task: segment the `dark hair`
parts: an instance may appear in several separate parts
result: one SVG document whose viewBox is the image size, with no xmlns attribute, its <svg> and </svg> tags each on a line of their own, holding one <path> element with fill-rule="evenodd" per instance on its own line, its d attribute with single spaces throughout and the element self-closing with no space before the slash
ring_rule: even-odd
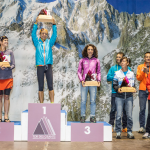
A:
<svg viewBox="0 0 150 150">
<path fill-rule="evenodd" d="M 118 52 L 117 55 L 119 54 L 123 56 L 124 58 L 125 54 L 122 52 Z"/>
<path fill-rule="evenodd" d="M 5 36 L 1 36 L 0 39 L 1 42 L 5 39 L 7 39 L 9 38 Z M 1 47 L 1 44 L 0 45 Z"/>
<path fill-rule="evenodd" d="M 150 54 L 150 52 L 147 52 L 144 54 L 144 58 L 146 54 Z"/>
<path fill-rule="evenodd" d="M 82 56 L 85 58 L 86 57 L 88 57 L 87 50 L 89 46 L 93 47 L 94 51 L 93 55 L 94 55 L 95 58 L 98 58 L 98 51 L 96 47 L 96 46 L 93 45 L 93 44 L 89 44 L 85 46 L 82 52 Z"/>
<path fill-rule="evenodd" d="M 125 58 L 126 60 L 130 65 L 131 63 L 131 59 L 126 57 L 122 57 L 120 60 L 120 64 Z"/>
</svg>

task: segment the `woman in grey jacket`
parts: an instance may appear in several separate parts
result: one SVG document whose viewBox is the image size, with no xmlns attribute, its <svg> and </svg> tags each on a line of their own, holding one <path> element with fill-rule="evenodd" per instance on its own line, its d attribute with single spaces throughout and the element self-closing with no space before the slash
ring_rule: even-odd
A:
<svg viewBox="0 0 150 150">
<path fill-rule="evenodd" d="M 0 65 L 0 122 L 2 122 L 2 99 L 4 94 L 4 114 L 5 112 L 4 118 L 4 122 L 10 122 L 9 117 L 8 119 L 8 114 L 10 105 L 10 101 L 9 98 L 10 92 L 13 86 L 13 82 L 12 69 L 16 68 L 15 67 L 15 61 L 14 56 L 12 51 L 7 49 L 8 45 L 8 38 L 6 36 L 2 36 L 1 38 L 0 36 L 0 61 L 8 61 L 10 65 L 10 67 L 5 67 L 2 65 Z"/>
<path fill-rule="evenodd" d="M 134 73 L 128 69 L 128 64 L 129 66 L 130 61 L 127 57 L 123 57 L 120 61 L 122 69 L 116 72 L 115 73 L 113 81 L 113 87 L 117 93 L 116 94 L 116 98 L 115 100 L 117 113 L 116 118 L 116 137 L 117 139 L 121 139 L 121 120 L 123 108 L 123 107 L 125 103 L 125 107 L 127 118 L 127 137 L 130 139 L 134 139 L 134 135 L 132 134 L 132 130 L 133 122 L 132 118 L 133 100 L 133 93 L 130 92 L 126 93 L 121 91 L 121 86 L 124 79 L 125 77 L 126 79 L 129 87 L 133 87 L 134 85 Z"/>
</svg>

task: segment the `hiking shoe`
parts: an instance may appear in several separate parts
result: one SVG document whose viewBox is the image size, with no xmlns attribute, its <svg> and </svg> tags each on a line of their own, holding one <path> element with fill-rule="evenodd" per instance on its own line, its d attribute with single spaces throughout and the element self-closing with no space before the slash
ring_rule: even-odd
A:
<svg viewBox="0 0 150 150">
<path fill-rule="evenodd" d="M 142 138 L 145 139 L 150 138 L 150 135 L 147 131 L 143 136 Z"/>
<path fill-rule="evenodd" d="M 122 133 L 123 132 L 127 133 L 127 128 L 123 128 L 125 129 L 122 129 Z"/>
<path fill-rule="evenodd" d="M 83 123 L 85 123 L 85 116 L 81 116 L 80 118 L 80 122 Z"/>
<path fill-rule="evenodd" d="M 93 117 L 90 117 L 90 122 L 92 123 L 96 123 L 96 119 L 95 116 L 91 116 Z"/>
<path fill-rule="evenodd" d="M 134 134 L 133 136 L 132 132 L 128 132 L 127 134 L 127 138 L 132 139 L 134 139 Z"/>
<path fill-rule="evenodd" d="M 141 127 L 138 132 L 139 133 L 145 133 L 145 129 L 142 127 Z"/>
<path fill-rule="evenodd" d="M 116 135 L 116 139 L 121 139 L 121 132 L 117 132 Z"/>
</svg>

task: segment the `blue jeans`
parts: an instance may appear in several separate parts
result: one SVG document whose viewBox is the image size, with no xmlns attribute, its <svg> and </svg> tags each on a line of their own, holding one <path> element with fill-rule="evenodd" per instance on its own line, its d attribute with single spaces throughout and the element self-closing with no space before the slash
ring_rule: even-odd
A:
<svg viewBox="0 0 150 150">
<path fill-rule="evenodd" d="M 94 86 L 83 87 L 81 83 L 81 116 L 85 116 L 86 106 L 87 97 L 88 91 L 89 89 L 90 95 L 90 107 L 91 111 L 90 116 L 95 116 L 96 106 L 96 100 L 97 88 L 98 87 Z"/>
<path fill-rule="evenodd" d="M 146 128 L 145 127 L 145 116 L 146 104 L 148 96 L 148 91 L 147 90 L 145 91 L 139 90 L 139 104 L 140 108 L 139 117 L 140 127 Z"/>
<path fill-rule="evenodd" d="M 110 116 L 109 125 L 110 123 L 113 127 L 114 126 L 114 122 L 116 114 L 116 104 L 115 103 L 116 93 L 112 93 L 111 98 L 111 107 Z M 124 103 L 123 111 L 122 124 L 123 129 L 127 127 L 127 118 L 125 109 L 125 105 Z"/>
<path fill-rule="evenodd" d="M 123 107 L 125 103 L 125 107 L 127 118 L 127 132 L 132 132 L 133 121 L 132 118 L 133 102 L 133 97 L 125 98 L 127 99 L 116 97 L 115 101 L 116 105 L 116 109 L 117 113 L 116 118 L 116 132 L 121 132 L 121 126 L 122 128 L 121 124 L 121 120 L 123 108 Z"/>
</svg>

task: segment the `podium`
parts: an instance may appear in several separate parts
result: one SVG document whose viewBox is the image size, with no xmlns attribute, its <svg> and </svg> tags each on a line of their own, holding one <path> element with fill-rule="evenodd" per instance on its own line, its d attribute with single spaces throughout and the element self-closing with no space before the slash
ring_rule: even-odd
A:
<svg viewBox="0 0 150 150">
<path fill-rule="evenodd" d="M 0 125 L 0 141 L 14 141 L 14 123 L 13 122 L 9 123 L 5 122 L 1 122 Z"/>
<path fill-rule="evenodd" d="M 85 135 L 89 136 L 89 130 L 93 132 L 91 125 L 102 129 L 97 129 L 97 132 L 102 135 L 99 137 L 99 141 L 101 141 L 103 135 L 103 141 L 112 141 L 112 126 L 106 122 L 102 122 L 98 121 L 97 123 L 91 123 L 87 120 L 86 123 L 82 123 L 74 121 L 67 121 L 67 112 L 64 110 L 60 110 L 60 104 L 32 104 L 33 103 L 29 104 L 29 108 L 29 110 L 26 110 L 21 113 L 21 121 L 12 121 L 12 123 L 0 123 L 0 128 L 2 124 L 7 124 L 12 126 L 11 128 L 6 126 L 3 126 L 3 130 L 11 129 L 11 133 L 13 130 L 13 135 L 11 140 L 18 141 L 65 141 L 74 142 L 73 137 L 72 135 L 76 135 L 72 132 L 77 129 L 77 131 L 75 131 L 80 137 L 81 133 L 88 133 Z M 56 128 L 54 124 L 56 123 L 55 120 L 56 116 L 58 116 L 59 116 L 59 121 L 57 128 Z M 7 134 L 5 140 L 4 138 L 0 139 L 0 141 L 10 141 L 9 137 Z M 57 108 L 57 115 L 53 114 L 53 108 Z M 78 130 L 78 124 L 80 128 L 81 127 L 84 126 L 82 130 L 79 132 L 77 132 Z M 54 139 L 54 132 L 55 132 L 58 139 Z M 45 114 L 47 114 L 47 113 L 52 115 L 54 119 L 51 119 L 51 116 Z M 47 139 L 45 138 L 50 134 L 51 138 Z M 52 130 L 48 123 L 49 121 L 51 125 L 53 129 Z M 41 116 L 36 112 L 36 111 L 40 111 Z M 31 139 L 31 135 L 33 138 L 33 134 L 36 139 Z M 57 131 L 58 126 L 59 126 L 59 134 Z M 102 126 L 101 127 L 96 124 L 101 124 Z M 30 116 L 31 111 L 32 111 L 33 114 Z M 34 119 L 35 123 L 35 124 L 32 122 Z M 31 107 L 30 106 L 31 105 L 33 105 L 33 108 Z M 82 139 L 78 140 L 82 142 Z M 90 140 L 84 140 L 87 142 Z M 30 122 L 31 124 L 32 127 L 30 127 Z M 37 139 L 40 137 L 41 139 Z M 43 137 L 46 139 L 42 139 Z M 95 136 L 97 136 L 96 133 Z M 46 106 L 49 105 L 48 107 Z M 102 132 L 103 129 L 103 134 Z M 31 122 L 30 121 L 31 118 Z"/>
<path fill-rule="evenodd" d="M 71 141 L 74 142 L 103 142 L 103 123 L 71 123 Z"/>
<path fill-rule="evenodd" d="M 28 105 L 29 112 L 28 113 L 28 141 L 60 141 L 60 119 L 61 105 L 59 104 L 48 104 L 50 103 L 42 104 L 37 104 L 33 103 Z"/>
</svg>

